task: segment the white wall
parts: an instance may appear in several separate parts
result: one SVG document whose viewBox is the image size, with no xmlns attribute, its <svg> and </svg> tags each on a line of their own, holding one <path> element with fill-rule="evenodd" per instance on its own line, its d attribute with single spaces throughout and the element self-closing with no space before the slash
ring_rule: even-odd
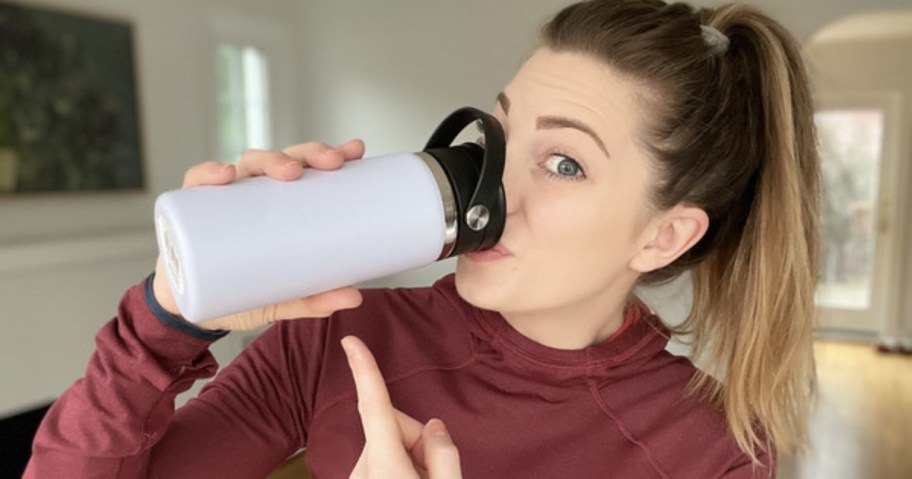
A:
<svg viewBox="0 0 912 479">
<path fill-rule="evenodd" d="M 112 315 L 121 291 L 149 273 L 154 255 L 150 220 L 152 201 L 158 192 L 179 186 L 184 169 L 211 156 L 212 144 L 211 114 L 212 72 L 207 54 L 211 11 L 237 10 L 259 21 L 251 23 L 250 35 L 261 33 L 263 22 L 291 33 L 289 47 L 299 55 L 283 59 L 284 79 L 294 83 L 276 102 L 282 107 L 278 145 L 309 138 L 337 142 L 356 135 L 366 140 L 369 154 L 418 149 L 439 120 L 452 109 L 467 104 L 487 108 L 533 46 L 538 25 L 567 1 L 559 0 L 463 1 L 425 0 L 190 0 L 33 0 L 26 3 L 48 5 L 131 20 L 135 27 L 145 159 L 148 187 L 143 193 L 42 196 L 0 200 L 0 262 L 8 261 L 6 269 L 0 265 L 0 416 L 59 393 L 81 374 L 91 349 L 93 332 Z M 781 19 L 802 39 L 830 21 L 861 9 L 894 8 L 908 4 L 908 0 L 794 2 L 787 0 L 765 0 L 756 2 Z M 396 278 L 400 284 L 424 284 L 449 270 L 449 263 L 432 270 Z M 242 335 L 220 342 L 218 354 L 224 358 L 234 353 Z M 45 251 L 55 251 L 54 257 L 91 256 L 91 261 L 61 264 L 47 259 Z M 681 315 L 681 288 L 669 292 L 671 317 Z"/>
<path fill-rule="evenodd" d="M 825 26 L 836 21 L 852 15 L 868 12 L 877 12 L 907 9 L 911 7 L 910 0 L 872 0 L 868 1 L 846 0 L 746 0 L 746 3 L 754 5 L 781 22 L 801 41 L 806 41 L 814 33 Z M 731 2 L 731 0 L 699 0 L 691 3 L 698 5 L 715 6 Z"/>
<path fill-rule="evenodd" d="M 214 61 L 208 53 L 211 46 L 213 12 L 236 12 L 269 24 L 272 29 L 287 32 L 291 50 L 298 48 L 294 36 L 300 21 L 298 0 L 234 0 L 46 0 L 21 3 L 129 21 L 133 25 L 147 188 L 144 192 L 31 196 L 0 198 L 0 416 L 54 397 L 81 375 L 93 347 L 93 337 L 98 328 L 113 315 L 121 292 L 150 273 L 154 265 L 155 249 L 151 217 L 153 200 L 160 191 L 178 187 L 188 166 L 212 158 L 212 106 Z M 290 143 L 298 130 L 293 96 L 278 99 L 281 123 L 277 143 Z M 239 336 L 217 346 L 221 356 L 226 357 L 238 347 Z M 290 82 L 297 74 L 296 58 L 286 59 L 284 79 Z"/>
<path fill-rule="evenodd" d="M 94 346 L 93 335 L 102 323 L 114 315 L 118 299 L 126 287 L 137 282 L 149 272 L 154 256 L 148 252 L 154 247 L 148 234 L 121 234 L 113 237 L 51 244 L 39 244 L 17 247 L 13 255 L 8 249 L 0 250 L 0 259 L 5 259 L 0 269 L 0 331 L 0 416 L 41 401 L 51 400 L 82 374 Z M 49 256 L 54 261 L 44 261 Z"/>
</svg>

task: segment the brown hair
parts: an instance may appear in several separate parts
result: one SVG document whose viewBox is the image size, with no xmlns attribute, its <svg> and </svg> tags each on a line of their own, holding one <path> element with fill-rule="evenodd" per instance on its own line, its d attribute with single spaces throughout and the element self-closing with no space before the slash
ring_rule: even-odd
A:
<svg viewBox="0 0 912 479">
<path fill-rule="evenodd" d="M 814 314 L 813 294 L 817 270 L 819 162 L 816 151 L 811 97 L 799 45 L 782 26 L 750 6 L 731 4 L 711 10 L 653 0 L 594 0 L 575 4 L 558 13 L 541 31 L 544 47 L 590 55 L 643 86 L 640 94 L 650 115 L 640 140 L 652 154 L 655 179 L 650 196 L 655 208 L 667 209 L 681 203 L 703 208 L 710 218 L 710 228 L 700 242 L 667 267 L 642 275 L 641 283 L 662 283 L 690 269 L 694 287 L 694 307 L 676 334 L 693 334 L 694 357 L 707 360 L 709 371 L 696 375 L 690 392 L 703 391 L 724 410 L 736 444 L 756 461 L 758 450 L 788 452 L 806 443 L 806 425 L 815 383 L 812 337 Z M 728 39 L 715 35 L 704 27 L 713 27 Z M 709 373 L 725 378 L 720 383 L 710 379 Z"/>
</svg>

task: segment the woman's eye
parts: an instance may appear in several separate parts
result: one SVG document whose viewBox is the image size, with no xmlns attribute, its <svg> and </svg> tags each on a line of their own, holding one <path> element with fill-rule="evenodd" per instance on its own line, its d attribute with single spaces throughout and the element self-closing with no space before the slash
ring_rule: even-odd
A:
<svg viewBox="0 0 912 479">
<path fill-rule="evenodd" d="M 580 180 L 586 177 L 581 166 L 578 162 L 567 156 L 558 154 L 551 154 L 545 162 L 544 166 L 547 172 L 562 179 L 575 180 Z"/>
</svg>

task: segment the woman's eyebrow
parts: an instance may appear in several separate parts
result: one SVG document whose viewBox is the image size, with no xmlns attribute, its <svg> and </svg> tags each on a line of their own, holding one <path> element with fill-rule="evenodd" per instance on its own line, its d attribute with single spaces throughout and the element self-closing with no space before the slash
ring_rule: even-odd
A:
<svg viewBox="0 0 912 479">
<path fill-rule="evenodd" d="M 552 116 L 542 116 L 537 118 L 537 129 L 552 129 L 569 128 L 576 129 L 590 136 L 607 157 L 612 158 L 602 140 L 591 127 L 577 120 L 564 117 Z M 497 94 L 496 103 L 499 103 L 505 114 L 509 113 L 511 101 L 502 90 Z"/>
<path fill-rule="evenodd" d="M 553 129 L 570 128 L 578 130 L 590 136 L 598 146 L 605 154 L 609 158 L 611 157 L 606 148 L 604 143 L 591 127 L 577 120 L 564 117 L 550 116 L 541 116 L 537 118 L 536 129 Z"/>
<path fill-rule="evenodd" d="M 506 96 L 504 92 L 499 92 L 496 98 L 496 102 L 500 104 L 505 114 L 509 114 L 510 104 L 510 99 Z"/>
</svg>

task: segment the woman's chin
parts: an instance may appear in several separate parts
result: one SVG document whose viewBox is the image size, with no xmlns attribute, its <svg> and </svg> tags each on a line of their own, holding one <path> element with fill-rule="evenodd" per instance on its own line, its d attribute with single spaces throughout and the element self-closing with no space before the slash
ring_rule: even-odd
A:
<svg viewBox="0 0 912 479">
<path fill-rule="evenodd" d="M 457 261 L 455 280 L 456 289 L 461 298 L 475 307 L 488 310 L 498 311 L 502 309 L 502 298 L 503 278 L 481 266 L 461 257 Z"/>
</svg>

